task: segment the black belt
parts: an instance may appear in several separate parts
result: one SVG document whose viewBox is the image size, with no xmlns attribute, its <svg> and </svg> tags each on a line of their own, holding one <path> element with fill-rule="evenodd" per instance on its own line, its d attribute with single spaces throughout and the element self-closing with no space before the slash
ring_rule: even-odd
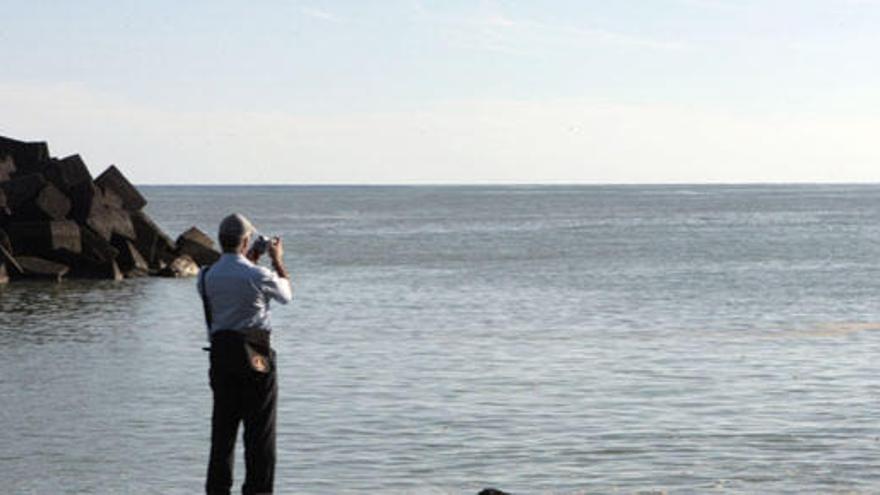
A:
<svg viewBox="0 0 880 495">
<path fill-rule="evenodd" d="M 221 367 L 231 367 L 235 369 L 242 364 L 241 358 L 246 358 L 247 364 L 252 370 L 262 373 L 268 373 L 274 369 L 275 354 L 270 345 L 270 332 L 262 329 L 244 329 L 242 330 L 218 330 L 211 334 L 211 347 L 206 350 L 211 351 L 212 368 L 216 357 Z"/>
<path fill-rule="evenodd" d="M 268 353 L 270 348 L 270 332 L 267 330 L 249 328 L 251 329 L 233 330 L 219 330 L 211 333 L 211 341 L 212 345 L 216 342 L 243 341 L 253 346 L 259 351 Z"/>
</svg>

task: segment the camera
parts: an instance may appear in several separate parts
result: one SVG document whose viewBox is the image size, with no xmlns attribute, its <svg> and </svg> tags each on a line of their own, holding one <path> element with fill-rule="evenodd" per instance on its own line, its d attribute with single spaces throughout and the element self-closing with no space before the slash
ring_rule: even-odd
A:
<svg viewBox="0 0 880 495">
<path fill-rule="evenodd" d="M 269 237 L 263 235 L 259 235 L 254 241 L 251 250 L 255 253 L 259 255 L 265 254 L 272 241 Z"/>
</svg>

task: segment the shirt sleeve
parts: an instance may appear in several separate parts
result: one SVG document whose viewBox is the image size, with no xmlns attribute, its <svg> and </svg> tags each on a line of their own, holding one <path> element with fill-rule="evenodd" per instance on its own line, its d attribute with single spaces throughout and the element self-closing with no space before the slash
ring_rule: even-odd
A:
<svg viewBox="0 0 880 495">
<path fill-rule="evenodd" d="M 260 283 L 263 294 L 269 298 L 277 301 L 282 304 L 286 304 L 292 300 L 292 288 L 289 280 L 281 277 L 271 270 L 265 269 L 261 270 L 262 274 Z"/>
</svg>

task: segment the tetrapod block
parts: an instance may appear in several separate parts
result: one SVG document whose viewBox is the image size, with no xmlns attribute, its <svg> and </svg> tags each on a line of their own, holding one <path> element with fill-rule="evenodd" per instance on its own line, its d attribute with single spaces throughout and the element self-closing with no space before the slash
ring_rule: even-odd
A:
<svg viewBox="0 0 880 495">
<path fill-rule="evenodd" d="M 7 206 L 14 214 L 18 206 L 27 201 L 35 197 L 46 185 L 46 180 L 41 174 L 33 174 L 16 178 L 6 182 L 0 183 L 0 188 L 5 193 Z"/>
<path fill-rule="evenodd" d="M 11 154 L 0 153 L 0 183 L 11 179 L 16 170 L 14 159 Z"/>
<path fill-rule="evenodd" d="M 213 248 L 214 244 L 210 237 L 196 227 L 192 227 L 179 236 L 176 243 L 179 254 L 189 255 L 199 266 L 204 266 L 212 264 L 220 258 L 220 252 Z"/>
<path fill-rule="evenodd" d="M 113 245 L 118 249 L 119 254 L 116 260 L 122 272 L 129 278 L 149 275 L 149 267 L 147 262 L 131 241 L 118 237 L 113 237 Z"/>
<path fill-rule="evenodd" d="M 15 216 L 17 220 L 32 220 L 36 221 L 53 220 L 62 220 L 66 218 L 71 209 L 71 202 L 64 193 L 51 183 L 47 183 L 35 197 L 25 201 L 18 206 L 15 211 Z"/>
<path fill-rule="evenodd" d="M 64 250 L 74 253 L 80 253 L 82 245 L 79 226 L 74 221 L 52 221 L 48 222 L 27 222 L 10 224 L 7 230 L 12 242 L 13 250 L 16 254 L 44 254 L 59 250 Z"/>
<path fill-rule="evenodd" d="M 50 158 L 48 147 L 45 142 L 25 142 L 0 136 L 0 153 L 12 156 L 17 169 L 18 173 L 39 172 L 43 170 L 47 164 Z"/>
<path fill-rule="evenodd" d="M 103 238 L 88 227 L 80 225 L 80 232 L 82 248 L 82 256 L 99 264 L 105 264 L 116 259 L 120 252 Z"/>
<path fill-rule="evenodd" d="M 4 229 L 0 229 L 0 246 L 6 249 L 10 252 L 12 252 L 12 246 L 11 241 L 8 235 Z"/>
<path fill-rule="evenodd" d="M 18 263 L 23 269 L 22 276 L 28 278 L 47 278 L 59 281 L 70 271 L 69 267 L 63 264 L 48 260 L 43 258 L 32 256 L 18 256 L 16 259 Z"/>
<path fill-rule="evenodd" d="M 140 253 L 144 256 L 151 268 L 158 268 L 161 263 L 167 263 L 173 260 L 175 256 L 174 252 L 176 248 L 174 241 L 168 236 L 162 230 L 144 211 L 131 212 L 130 217 L 136 232 L 135 245 Z"/>
<path fill-rule="evenodd" d="M 72 155 L 59 160 L 52 160 L 46 168 L 44 174 L 47 179 L 63 191 L 67 192 L 72 188 L 83 184 L 92 182 L 92 177 L 86 165 L 79 155 Z"/>
<path fill-rule="evenodd" d="M 71 201 L 71 209 L 70 216 L 82 223 L 91 215 L 92 211 L 99 208 L 103 203 L 103 197 L 99 189 L 92 182 L 85 182 L 72 187 L 68 190 L 68 196 Z"/>
<path fill-rule="evenodd" d="M 181 255 L 174 259 L 165 267 L 159 271 L 159 276 L 176 278 L 191 277 L 197 276 L 199 272 L 199 266 L 189 255 Z"/>
<path fill-rule="evenodd" d="M 96 198 L 84 223 L 105 239 L 109 241 L 114 234 L 133 241 L 136 237 L 136 233 L 131 219 L 127 211 L 112 207 L 100 202 Z"/>
<path fill-rule="evenodd" d="M 121 199 L 126 210 L 135 211 L 142 209 L 147 203 L 140 193 L 116 167 L 112 165 L 95 179 L 95 184 L 106 191 L 111 191 Z"/>
<path fill-rule="evenodd" d="M 0 245 L 0 263 L 4 263 L 7 267 L 7 272 L 11 272 L 17 274 L 23 273 L 22 267 L 18 264 L 13 255 L 11 250 L 1 244 Z"/>
</svg>

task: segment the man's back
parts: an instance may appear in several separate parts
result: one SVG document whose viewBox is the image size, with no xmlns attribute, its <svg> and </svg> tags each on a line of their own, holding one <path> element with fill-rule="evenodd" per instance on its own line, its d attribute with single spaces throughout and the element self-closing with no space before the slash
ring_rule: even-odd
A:
<svg viewBox="0 0 880 495">
<path fill-rule="evenodd" d="M 270 300 L 274 299 L 284 305 L 292 299 L 292 293 L 289 281 L 280 277 L 274 272 L 264 267 L 256 265 L 241 254 L 225 253 L 207 272 L 200 282 L 204 281 L 204 287 L 200 287 L 207 296 L 212 316 L 211 331 L 255 329 L 271 330 L 269 311 Z"/>
</svg>

